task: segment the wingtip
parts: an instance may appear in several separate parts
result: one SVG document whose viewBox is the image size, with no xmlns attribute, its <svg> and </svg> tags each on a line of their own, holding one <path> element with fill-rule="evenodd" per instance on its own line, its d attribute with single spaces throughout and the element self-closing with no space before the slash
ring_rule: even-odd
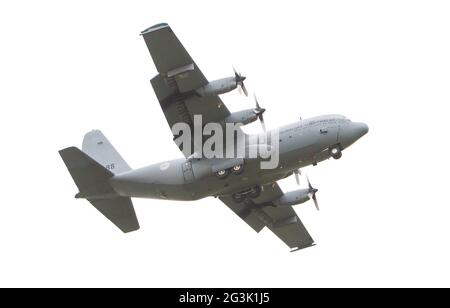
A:
<svg viewBox="0 0 450 308">
<path fill-rule="evenodd" d="M 131 228 L 120 228 L 122 232 L 126 234 L 128 233 L 135 232 L 140 230 L 140 226 L 138 225 L 136 226 L 135 226 Z"/>
<path fill-rule="evenodd" d="M 142 31 L 141 31 L 140 35 L 144 35 L 151 32 L 159 30 L 170 26 L 166 23 L 158 23 L 160 24 L 156 24 Z"/>
<path fill-rule="evenodd" d="M 308 245 L 296 247 L 290 250 L 292 251 L 289 252 L 294 252 L 307 248 L 316 246 L 316 243 L 313 243 Z"/>
<path fill-rule="evenodd" d="M 78 148 L 74 146 L 70 146 L 70 147 L 65 148 L 58 151 L 59 154 L 61 155 L 67 152 L 72 151 L 75 149 L 79 150 L 78 149 Z"/>
</svg>

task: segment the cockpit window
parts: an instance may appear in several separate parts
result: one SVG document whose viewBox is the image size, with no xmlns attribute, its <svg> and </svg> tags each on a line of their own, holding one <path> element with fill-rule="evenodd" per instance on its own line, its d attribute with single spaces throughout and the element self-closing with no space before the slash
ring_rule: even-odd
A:
<svg viewBox="0 0 450 308">
<path fill-rule="evenodd" d="M 332 120 L 331 118 L 329 119 L 313 120 L 307 123 L 308 126 L 313 126 L 327 124 L 336 124 L 337 122 L 337 120 L 333 118 Z"/>
<path fill-rule="evenodd" d="M 312 119 L 308 121 L 304 121 L 302 125 L 304 127 L 308 127 L 323 126 L 330 125 L 330 126 L 338 124 L 343 124 L 351 122 L 350 120 L 342 116 L 338 116 L 334 117 L 335 116 L 331 117 L 315 119 Z"/>
</svg>

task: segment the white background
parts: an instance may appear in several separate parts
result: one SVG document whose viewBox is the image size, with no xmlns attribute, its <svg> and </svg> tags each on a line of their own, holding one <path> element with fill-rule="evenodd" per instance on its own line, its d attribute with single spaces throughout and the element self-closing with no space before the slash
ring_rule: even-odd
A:
<svg viewBox="0 0 450 308">
<path fill-rule="evenodd" d="M 448 106 L 450 102 L 450 4 L 444 1 L 227 1 L 5 1 L 0 4 L 0 87 L 1 119 L 0 286 L 76 286 L 221 287 L 450 286 L 450 204 L 448 200 Z M 77 190 L 57 151 L 71 145 L 80 146 L 84 133 L 94 128 L 101 129 L 133 168 L 180 157 L 149 81 L 157 73 L 139 31 L 159 22 L 168 22 L 204 73 L 210 80 L 231 75 L 233 64 L 248 77 L 247 88 L 256 92 L 263 107 L 268 129 L 307 117 L 329 113 L 340 113 L 353 120 L 367 122 L 371 131 L 343 154 L 341 161 L 330 160 L 305 170 L 319 190 L 320 213 L 309 203 L 297 206 L 296 210 L 318 245 L 294 254 L 267 229 L 257 234 L 219 201 L 211 198 L 192 203 L 149 200 L 133 200 L 142 227 L 140 231 L 125 236 L 85 201 L 72 198 Z M 234 92 L 222 97 L 231 110 L 251 108 L 254 102 Z M 292 177 L 280 183 L 286 192 L 297 187 Z M 256 122 L 247 131 L 258 132 L 261 128 Z"/>
</svg>

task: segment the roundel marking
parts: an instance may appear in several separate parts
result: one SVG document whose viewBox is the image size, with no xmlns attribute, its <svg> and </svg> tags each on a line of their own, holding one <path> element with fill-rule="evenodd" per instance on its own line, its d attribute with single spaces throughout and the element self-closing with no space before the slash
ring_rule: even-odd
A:
<svg viewBox="0 0 450 308">
<path fill-rule="evenodd" d="M 170 163 L 166 162 L 160 165 L 160 170 L 163 171 L 167 170 L 170 166 Z"/>
</svg>

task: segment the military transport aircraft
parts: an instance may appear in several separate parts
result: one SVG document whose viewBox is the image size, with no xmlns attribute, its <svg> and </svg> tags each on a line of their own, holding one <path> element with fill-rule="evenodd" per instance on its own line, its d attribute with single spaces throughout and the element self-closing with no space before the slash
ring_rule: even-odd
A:
<svg viewBox="0 0 450 308">
<path fill-rule="evenodd" d="M 195 130 L 194 116 L 202 116 L 202 128 L 209 123 L 217 123 L 223 128 L 226 124 L 239 122 L 244 125 L 260 119 L 264 130 L 257 138 L 244 134 L 243 145 L 247 150 L 263 142 L 269 148 L 277 144 L 279 162 L 275 168 L 260 168 L 263 158 L 243 157 L 208 158 L 197 155 L 195 143 L 193 147 L 177 144 L 183 152 L 184 158 L 172 160 L 133 170 L 100 131 L 96 130 L 86 133 L 81 149 L 71 147 L 61 150 L 60 154 L 79 190 L 75 197 L 86 199 L 123 232 L 139 230 L 139 224 L 132 204 L 131 197 L 192 201 L 211 196 L 218 198 L 258 233 L 266 226 L 294 251 L 315 245 L 313 240 L 292 207 L 312 199 L 318 209 L 316 189 L 307 181 L 309 187 L 284 193 L 276 182 L 293 174 L 299 183 L 300 168 L 320 162 L 330 158 L 339 159 L 343 151 L 368 132 L 367 124 L 354 122 L 341 115 L 327 115 L 301 120 L 278 129 L 277 141 L 268 137 L 272 131 L 266 132 L 263 117 L 265 109 L 260 107 L 256 100 L 256 108 L 231 113 L 222 101 L 220 95 L 238 88 L 247 95 L 243 76 L 235 71 L 234 76 L 210 82 L 206 78 L 177 38 L 168 24 L 158 24 L 141 32 L 159 74 L 150 81 L 170 128 L 180 122 Z M 178 134 L 172 130 L 175 140 Z M 202 135 L 200 143 L 206 141 Z M 230 143 L 225 143 L 225 147 L 230 147 Z"/>
</svg>

